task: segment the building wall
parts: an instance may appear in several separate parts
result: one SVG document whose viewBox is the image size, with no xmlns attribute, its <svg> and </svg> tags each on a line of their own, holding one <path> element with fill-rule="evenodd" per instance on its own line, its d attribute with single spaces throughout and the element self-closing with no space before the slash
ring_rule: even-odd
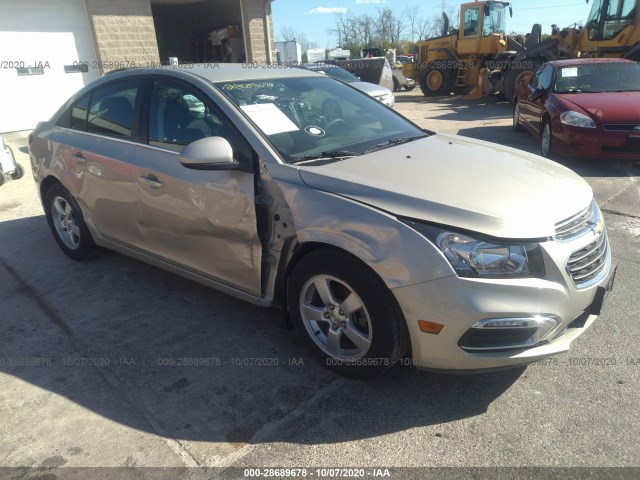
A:
<svg viewBox="0 0 640 480">
<path fill-rule="evenodd" d="M 157 65 L 160 61 L 155 27 L 151 7 L 151 0 L 85 0 L 88 18 L 96 49 L 96 56 L 100 69 L 100 73 L 123 67 Z M 275 63 L 275 45 L 271 9 L 271 0 L 237 0 L 242 6 L 242 32 L 245 38 L 247 60 L 260 63 Z"/>
<path fill-rule="evenodd" d="M 96 55 L 101 73 L 118 68 L 132 66 L 147 66 L 151 63 L 158 64 L 159 56 L 155 29 L 151 9 L 150 0 L 85 0 L 89 24 L 93 35 L 96 48 Z"/>
<path fill-rule="evenodd" d="M 275 43 L 274 39 L 271 9 L 271 0 L 239 0 L 242 2 L 243 22 L 243 33 L 245 37 L 247 49 L 247 56 L 250 61 L 261 63 L 275 63 Z"/>
</svg>

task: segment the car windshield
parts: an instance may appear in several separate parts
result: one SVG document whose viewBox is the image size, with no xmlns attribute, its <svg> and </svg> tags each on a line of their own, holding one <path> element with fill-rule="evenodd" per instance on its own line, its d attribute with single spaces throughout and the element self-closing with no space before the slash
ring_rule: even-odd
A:
<svg viewBox="0 0 640 480">
<path fill-rule="evenodd" d="M 291 163 L 321 159 L 336 159 L 360 155 L 368 151 L 430 135 L 371 97 L 345 84 L 326 77 L 299 77 L 268 80 L 252 80 L 217 83 L 216 85 L 262 132 L 285 161 Z"/>
<path fill-rule="evenodd" d="M 590 93 L 636 91 L 640 90 L 640 65 L 634 62 L 609 62 L 605 63 L 589 63 L 578 65 L 566 66 L 558 69 L 553 89 L 554 93 Z"/>
<path fill-rule="evenodd" d="M 321 66 L 317 66 L 311 67 L 311 70 L 318 72 L 323 73 L 339 80 L 349 83 L 355 82 L 359 82 L 360 79 L 346 70 L 342 68 L 335 65 L 325 65 Z"/>
</svg>

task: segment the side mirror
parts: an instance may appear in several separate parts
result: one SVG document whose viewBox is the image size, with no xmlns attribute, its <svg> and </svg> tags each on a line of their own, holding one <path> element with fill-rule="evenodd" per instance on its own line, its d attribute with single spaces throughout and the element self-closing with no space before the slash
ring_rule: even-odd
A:
<svg viewBox="0 0 640 480">
<path fill-rule="evenodd" d="M 233 158 L 233 151 L 229 142 L 224 137 L 206 137 L 193 142 L 185 147 L 179 155 L 178 160 L 187 168 L 202 170 L 228 170 L 238 168 L 239 162 Z"/>
<path fill-rule="evenodd" d="M 546 93 L 546 89 L 539 85 L 533 90 L 529 97 L 530 100 L 536 100 L 540 98 Z"/>
</svg>

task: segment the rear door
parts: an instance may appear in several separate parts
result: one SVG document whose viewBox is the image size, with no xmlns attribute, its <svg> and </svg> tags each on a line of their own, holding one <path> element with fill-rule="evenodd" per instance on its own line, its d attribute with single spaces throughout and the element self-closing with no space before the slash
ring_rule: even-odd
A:
<svg viewBox="0 0 640 480">
<path fill-rule="evenodd" d="M 132 162 L 139 147 L 131 140 L 134 127 L 134 112 L 140 100 L 140 79 L 131 78 L 111 82 L 97 88 L 77 101 L 58 123 L 58 127 L 64 127 L 63 131 L 57 128 L 49 139 L 58 142 L 57 156 L 66 167 L 62 181 L 82 206 L 87 221 L 105 238 L 125 245 L 139 247 L 143 244 L 143 237 L 139 226 L 140 212 L 134 180 L 134 166 Z"/>
<path fill-rule="evenodd" d="M 150 81 L 145 111 L 148 115 L 143 123 L 147 146 L 141 150 L 136 162 L 135 182 L 140 203 L 142 224 L 147 248 L 154 256 L 256 296 L 261 294 L 261 263 L 262 249 L 257 230 L 254 184 L 255 178 L 253 172 L 238 170 L 215 171 L 190 169 L 183 166 L 178 159 L 179 152 L 189 143 L 210 136 L 222 136 L 232 144 L 235 158 L 250 166 L 255 159 L 253 150 L 239 132 L 205 94 L 188 83 L 167 77 L 158 77 Z"/>
</svg>

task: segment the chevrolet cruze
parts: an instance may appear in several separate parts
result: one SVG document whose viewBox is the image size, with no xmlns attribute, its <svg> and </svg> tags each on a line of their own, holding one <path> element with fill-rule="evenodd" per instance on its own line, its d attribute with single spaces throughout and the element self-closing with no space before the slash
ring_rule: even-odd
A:
<svg viewBox="0 0 640 480">
<path fill-rule="evenodd" d="M 377 375 L 401 360 L 425 368 L 455 371 L 479 371 L 530 363 L 565 351 L 596 320 L 615 273 L 603 218 L 589 186 L 570 170 L 535 155 L 481 141 L 425 131 L 371 97 L 325 75 L 299 69 L 246 69 L 239 65 L 157 69 L 134 69 L 108 74 L 78 92 L 48 121 L 39 124 L 30 136 L 30 157 L 48 223 L 59 248 L 72 259 L 88 259 L 97 246 L 113 249 L 258 305 L 282 307 L 310 350 L 329 368 L 352 377 Z M 342 117 L 322 111 L 327 101 L 339 104 Z"/>
</svg>

